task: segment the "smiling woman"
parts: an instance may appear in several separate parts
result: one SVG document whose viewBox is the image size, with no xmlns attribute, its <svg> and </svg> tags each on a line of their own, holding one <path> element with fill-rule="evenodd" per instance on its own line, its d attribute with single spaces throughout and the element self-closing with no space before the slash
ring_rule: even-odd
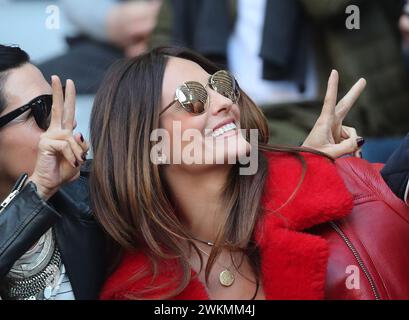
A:
<svg viewBox="0 0 409 320">
<path fill-rule="evenodd" d="M 355 206 L 339 172 L 347 183 L 363 180 L 354 173 L 356 165 L 358 174 L 372 167 L 361 159 L 350 157 L 336 167 L 329 155 L 338 156 L 359 151 L 360 140 L 354 129 L 342 126 L 342 121 L 366 85 L 362 79 L 337 103 L 338 74 L 334 70 L 329 78 L 327 95 L 321 116 L 302 148 L 268 145 L 267 123 L 262 112 L 239 86 L 234 77 L 194 52 L 181 48 L 169 47 L 155 49 L 136 58 L 120 60 L 110 68 L 96 97 L 91 119 L 91 140 L 95 155 L 91 177 L 91 200 L 95 215 L 118 246 L 115 269 L 100 295 L 104 299 L 319 299 L 328 297 L 364 299 L 379 298 L 378 283 L 369 277 L 370 284 L 362 283 L 358 294 L 354 295 L 337 283 L 337 279 L 346 277 L 344 266 L 359 263 L 351 260 L 350 247 L 354 248 L 364 272 L 369 273 L 366 265 L 370 261 L 361 259 L 361 250 L 344 235 L 348 242 L 326 241 L 328 234 L 337 237 L 335 229 L 324 234 L 309 229 L 348 216 L 352 208 L 360 214 L 365 206 Z M 174 154 L 193 147 L 182 137 L 191 130 L 195 130 L 194 149 L 214 148 L 214 162 L 173 162 Z M 154 162 L 149 156 L 157 141 L 151 139 L 153 130 L 165 130 L 170 138 L 163 152 L 167 162 Z M 241 164 L 228 162 L 230 153 L 239 158 L 251 151 L 257 152 L 257 171 L 251 175 L 240 175 Z M 409 295 L 409 287 L 394 281 L 394 287 L 401 297 Z M 372 187 L 379 174 L 373 170 L 364 177 L 365 184 Z M 249 143 L 248 132 L 252 129 L 258 132 L 257 144 Z M 409 265 L 409 261 L 394 260 L 388 267 L 402 264 Z M 360 226 L 357 234 L 364 239 L 368 232 Z M 343 272 L 333 275 L 334 265 Z M 387 217 L 395 216 L 385 210 L 381 214 Z M 406 245 L 406 240 L 398 240 L 400 246 Z M 355 198 L 370 197 L 359 193 Z M 381 194 L 391 194 L 383 189 Z M 376 288 L 375 296 L 371 284 Z"/>
</svg>

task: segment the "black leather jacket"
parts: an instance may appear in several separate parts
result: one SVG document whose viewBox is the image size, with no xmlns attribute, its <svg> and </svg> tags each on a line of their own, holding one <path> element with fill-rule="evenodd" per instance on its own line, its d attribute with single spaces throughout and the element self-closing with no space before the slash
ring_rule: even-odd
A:
<svg viewBox="0 0 409 320">
<path fill-rule="evenodd" d="M 54 227 L 56 238 L 69 279 L 76 299 L 81 300 L 88 300 L 97 299 L 102 285 L 105 279 L 107 242 L 104 232 L 94 219 L 91 211 L 89 199 L 88 180 L 90 162 L 82 168 L 80 178 L 74 182 L 61 188 L 47 203 L 38 196 L 34 183 L 28 183 L 0 215 L 0 279 L 6 275 L 17 260 L 50 228 Z"/>
<path fill-rule="evenodd" d="M 401 145 L 393 154 L 389 159 L 381 172 L 384 179 L 389 186 L 396 195 L 403 200 L 409 205 L 409 198 L 408 194 L 409 188 L 409 134 L 408 134 Z"/>
</svg>

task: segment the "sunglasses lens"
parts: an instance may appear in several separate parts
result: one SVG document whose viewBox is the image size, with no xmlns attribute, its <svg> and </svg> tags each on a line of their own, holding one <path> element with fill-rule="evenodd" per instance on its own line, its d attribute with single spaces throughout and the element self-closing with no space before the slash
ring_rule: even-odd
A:
<svg viewBox="0 0 409 320">
<path fill-rule="evenodd" d="M 51 111 L 52 103 L 52 97 L 50 96 L 45 96 L 40 98 L 39 99 L 39 100 L 35 102 L 35 106 L 33 109 L 33 115 L 36 122 L 39 128 L 43 130 L 47 130 L 49 126 L 50 122 Z"/>
<path fill-rule="evenodd" d="M 240 97 L 240 92 L 238 84 L 235 78 L 228 71 L 222 70 L 215 73 L 210 79 L 209 83 L 213 90 L 217 91 L 220 94 L 228 98 L 234 102 L 232 103 L 237 103 Z"/>
<path fill-rule="evenodd" d="M 184 109 L 190 113 L 197 115 L 202 114 L 205 110 L 206 103 L 208 98 L 207 92 L 203 85 L 197 82 L 186 82 L 183 86 L 179 87 L 176 94 L 179 101 Z"/>
<path fill-rule="evenodd" d="M 205 105 L 200 101 L 196 101 L 192 102 L 184 103 L 183 106 L 187 111 L 193 114 L 199 114 L 203 113 L 205 109 Z"/>
<path fill-rule="evenodd" d="M 201 83 L 194 81 L 189 81 L 178 87 L 176 91 L 176 97 L 179 102 L 186 111 L 192 114 L 197 115 L 204 113 L 206 109 L 206 105 L 208 101 L 208 93 L 205 87 Z M 230 99 L 233 103 L 237 103 L 240 97 L 240 89 L 236 80 L 228 71 L 221 70 L 215 73 L 209 80 L 209 84 L 211 88 L 220 94 Z"/>
</svg>

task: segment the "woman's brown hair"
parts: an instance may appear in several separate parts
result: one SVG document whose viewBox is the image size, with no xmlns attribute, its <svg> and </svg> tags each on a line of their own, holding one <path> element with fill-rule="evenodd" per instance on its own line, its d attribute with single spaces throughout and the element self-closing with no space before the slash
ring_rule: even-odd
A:
<svg viewBox="0 0 409 320">
<path fill-rule="evenodd" d="M 150 141 L 151 132 L 159 127 L 159 117 L 161 102 L 163 76 L 169 57 L 179 57 L 195 62 L 211 75 L 220 68 L 199 55 L 187 49 L 172 47 L 161 47 L 135 58 L 118 61 L 109 70 L 96 97 L 91 118 L 91 140 L 94 156 L 90 187 L 92 204 L 95 215 L 107 232 L 123 250 L 134 251 L 142 250 L 148 257 L 152 263 L 149 270 L 138 272 L 130 281 L 135 280 L 148 272 L 157 275 L 159 264 L 170 259 L 177 259 L 180 277 L 175 277 L 174 283 L 166 285 L 172 288 L 162 299 L 168 298 L 178 295 L 189 283 L 191 276 L 191 270 L 186 249 L 186 243 L 201 256 L 197 247 L 192 240 L 192 236 L 180 222 L 165 182 L 162 178 L 160 166 L 153 164 L 150 159 L 150 151 L 154 142 Z M 222 249 L 227 247 L 232 251 L 241 251 L 247 254 L 257 278 L 260 278 L 258 251 L 253 238 L 255 228 L 262 212 L 260 203 L 267 174 L 267 160 L 263 151 L 290 152 L 302 160 L 305 174 L 305 163 L 298 151 L 306 151 L 302 148 L 284 147 L 275 147 L 267 145 L 269 136 L 267 122 L 262 112 L 245 93 L 241 91 L 241 97 L 239 103 L 241 111 L 241 129 L 257 129 L 259 133 L 259 161 L 257 174 L 249 176 L 238 176 L 239 165 L 235 165 L 232 169 L 225 187 L 224 197 L 225 207 L 228 213 L 226 221 L 221 223 L 217 239 L 209 257 L 205 272 L 207 282 L 210 271 Z M 131 298 L 137 299 L 159 288 L 152 287 Z M 299 187 L 304 177 L 300 177 Z"/>
</svg>

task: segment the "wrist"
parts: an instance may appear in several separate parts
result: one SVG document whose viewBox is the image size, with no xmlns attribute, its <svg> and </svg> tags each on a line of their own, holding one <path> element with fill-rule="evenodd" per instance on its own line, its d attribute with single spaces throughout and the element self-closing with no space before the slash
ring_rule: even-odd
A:
<svg viewBox="0 0 409 320">
<path fill-rule="evenodd" d="M 37 194 L 39 195 L 39 197 L 46 201 L 48 200 L 57 192 L 58 188 L 50 188 L 44 187 L 44 186 L 35 175 L 33 175 L 28 178 L 25 185 L 26 185 L 31 182 L 35 185 Z"/>
</svg>

